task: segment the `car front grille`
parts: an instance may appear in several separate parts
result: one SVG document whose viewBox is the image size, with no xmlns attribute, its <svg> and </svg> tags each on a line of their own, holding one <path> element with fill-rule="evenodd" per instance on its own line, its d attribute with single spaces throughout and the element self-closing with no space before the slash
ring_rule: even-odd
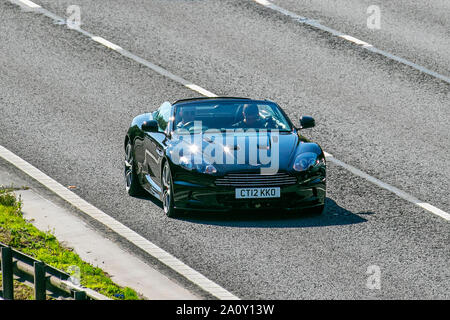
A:
<svg viewBox="0 0 450 320">
<path fill-rule="evenodd" d="M 274 175 L 264 175 L 256 173 L 230 173 L 221 178 L 215 179 L 215 184 L 218 186 L 245 187 L 258 187 L 281 186 L 292 185 L 297 182 L 297 178 L 290 175 L 286 173 L 278 173 Z"/>
</svg>

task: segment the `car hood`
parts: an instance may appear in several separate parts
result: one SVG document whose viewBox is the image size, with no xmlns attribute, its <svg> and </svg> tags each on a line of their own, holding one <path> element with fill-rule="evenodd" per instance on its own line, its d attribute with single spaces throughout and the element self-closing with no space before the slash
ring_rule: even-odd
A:
<svg viewBox="0 0 450 320">
<path fill-rule="evenodd" d="M 182 156 L 193 157 L 190 159 L 197 159 L 201 156 L 205 163 L 209 163 L 214 165 L 220 173 L 239 172 L 239 171 L 260 172 L 262 168 L 266 174 L 273 174 L 279 170 L 284 171 L 290 171 L 294 157 L 301 152 L 315 152 L 319 154 L 322 152 L 319 146 L 314 143 L 306 142 L 306 139 L 301 139 L 297 132 L 266 132 L 262 133 L 254 132 L 235 132 L 224 134 L 204 134 L 182 135 L 174 135 L 172 141 L 169 152 L 172 156 L 172 160 L 176 165 L 178 158 Z"/>
</svg>

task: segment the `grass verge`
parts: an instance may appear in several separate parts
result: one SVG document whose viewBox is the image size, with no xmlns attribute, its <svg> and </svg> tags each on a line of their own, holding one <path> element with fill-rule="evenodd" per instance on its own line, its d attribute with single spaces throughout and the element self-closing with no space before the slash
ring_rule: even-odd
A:
<svg viewBox="0 0 450 320">
<path fill-rule="evenodd" d="M 120 300 L 137 300 L 141 298 L 134 290 L 128 287 L 121 287 L 114 283 L 103 270 L 83 261 L 73 250 L 64 246 L 49 232 L 44 232 L 39 230 L 23 218 L 21 210 L 21 199 L 18 200 L 12 189 L 0 188 L 0 241 L 26 254 L 51 266 L 66 272 L 75 266 L 79 268 L 80 272 L 80 282 L 82 286 L 92 289 L 110 298 Z M 29 299 L 33 292 L 32 287 L 29 292 L 20 282 L 17 286 L 17 298 Z"/>
</svg>

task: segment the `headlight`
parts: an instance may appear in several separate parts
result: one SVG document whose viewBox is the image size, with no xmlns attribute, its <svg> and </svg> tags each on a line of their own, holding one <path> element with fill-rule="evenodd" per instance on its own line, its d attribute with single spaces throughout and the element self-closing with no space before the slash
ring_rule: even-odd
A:
<svg viewBox="0 0 450 320">
<path fill-rule="evenodd" d="M 184 156 L 180 157 L 180 163 L 179 161 L 180 166 L 186 169 L 187 170 L 192 171 L 194 170 L 201 173 L 211 174 L 215 174 L 218 170 L 211 164 L 202 159 L 201 155 L 193 155 L 191 156 Z"/>
<path fill-rule="evenodd" d="M 305 171 L 309 169 L 311 167 L 325 162 L 324 158 L 319 160 L 317 156 L 317 154 L 310 152 L 299 154 L 296 158 L 293 165 L 293 169 L 297 171 Z"/>
</svg>

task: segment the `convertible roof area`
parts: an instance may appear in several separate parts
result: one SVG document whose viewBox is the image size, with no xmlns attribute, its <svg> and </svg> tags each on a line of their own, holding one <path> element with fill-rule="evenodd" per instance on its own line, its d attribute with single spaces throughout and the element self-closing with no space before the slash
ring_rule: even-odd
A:
<svg viewBox="0 0 450 320">
<path fill-rule="evenodd" d="M 230 97 L 226 96 L 228 97 L 201 97 L 182 99 L 178 100 L 173 103 L 173 105 L 179 103 L 192 102 L 202 100 L 223 100 L 227 99 L 234 100 L 253 100 L 249 98 L 239 97 Z"/>
</svg>

